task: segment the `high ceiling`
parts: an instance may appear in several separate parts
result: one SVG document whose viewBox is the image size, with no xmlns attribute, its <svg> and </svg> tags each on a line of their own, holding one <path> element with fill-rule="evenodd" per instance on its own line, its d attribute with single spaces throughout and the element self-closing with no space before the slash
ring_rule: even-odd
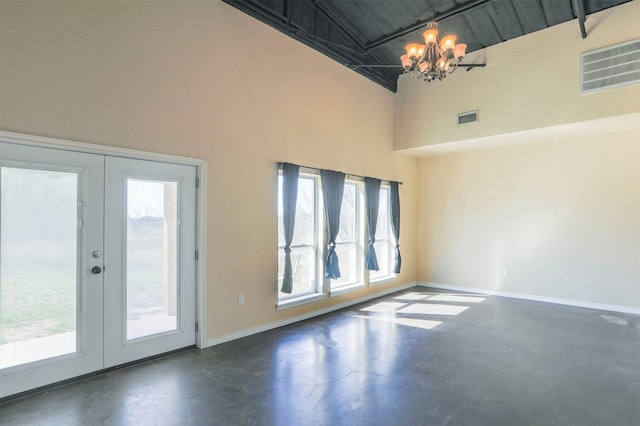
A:
<svg viewBox="0 0 640 426">
<path fill-rule="evenodd" d="M 433 20 L 438 22 L 440 34 L 456 34 L 459 42 L 466 43 L 468 53 L 571 20 L 576 20 L 576 32 L 584 37 L 589 35 L 584 22 L 590 14 L 625 3 L 631 0 L 390 0 L 223 0 L 227 3 L 319 51 L 392 91 L 396 91 L 397 79 L 403 72 L 399 58 L 408 42 L 420 42 L 427 23 Z"/>
</svg>

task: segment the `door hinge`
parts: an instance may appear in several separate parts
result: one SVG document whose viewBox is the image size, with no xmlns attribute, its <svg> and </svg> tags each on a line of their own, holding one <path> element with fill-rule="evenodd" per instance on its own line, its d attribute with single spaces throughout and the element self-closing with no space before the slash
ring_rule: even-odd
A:
<svg viewBox="0 0 640 426">
<path fill-rule="evenodd" d="M 78 219 L 77 222 L 77 226 L 78 228 L 82 228 L 83 226 L 83 219 Z"/>
<path fill-rule="evenodd" d="M 200 179 L 198 178 L 196 178 L 196 188 L 197 190 L 200 186 Z"/>
<path fill-rule="evenodd" d="M 195 252 L 195 261 L 198 261 L 199 259 L 199 253 L 197 249 Z"/>
<path fill-rule="evenodd" d="M 195 324 L 195 332 L 198 332 L 199 330 L 199 325 L 197 321 Z"/>
</svg>

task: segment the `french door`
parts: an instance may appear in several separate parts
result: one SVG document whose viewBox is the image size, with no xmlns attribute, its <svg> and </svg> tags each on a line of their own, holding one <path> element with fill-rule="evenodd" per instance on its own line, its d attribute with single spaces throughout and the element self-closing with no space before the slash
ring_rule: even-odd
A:
<svg viewBox="0 0 640 426">
<path fill-rule="evenodd" d="M 195 167 L 5 143 L 0 144 L 0 397 L 195 344 Z"/>
</svg>

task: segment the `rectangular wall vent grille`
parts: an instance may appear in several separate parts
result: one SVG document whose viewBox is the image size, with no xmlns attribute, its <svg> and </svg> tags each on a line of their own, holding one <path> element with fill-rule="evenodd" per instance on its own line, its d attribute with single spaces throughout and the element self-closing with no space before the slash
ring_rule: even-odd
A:
<svg viewBox="0 0 640 426">
<path fill-rule="evenodd" d="M 458 125 L 473 123 L 478 121 L 478 111 L 470 111 L 472 112 L 467 112 L 458 114 L 457 117 L 458 121 Z"/>
<path fill-rule="evenodd" d="M 587 52 L 581 54 L 581 93 L 588 93 L 607 89 L 617 87 L 629 85 L 640 82 L 640 40 L 637 40 L 601 49 Z"/>
</svg>

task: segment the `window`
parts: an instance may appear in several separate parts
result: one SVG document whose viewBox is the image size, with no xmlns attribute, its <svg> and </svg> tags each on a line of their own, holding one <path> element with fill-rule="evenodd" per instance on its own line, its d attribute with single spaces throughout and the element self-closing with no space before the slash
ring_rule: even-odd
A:
<svg viewBox="0 0 640 426">
<path fill-rule="evenodd" d="M 380 271 L 365 271 L 366 242 L 369 238 L 365 220 L 364 181 L 349 179 L 345 180 L 340 220 L 340 226 L 336 240 L 336 252 L 338 256 L 341 278 L 334 280 L 324 279 L 324 268 L 328 244 L 324 220 L 324 207 L 322 199 L 321 178 L 317 173 L 301 171 L 299 175 L 294 231 L 291 247 L 292 273 L 293 282 L 291 294 L 281 292 L 284 270 L 284 240 L 282 202 L 282 174 L 278 179 L 278 309 L 294 306 L 364 287 L 367 275 L 370 283 L 383 282 L 394 277 L 393 271 L 395 243 L 391 227 L 390 212 L 390 185 L 381 184 L 380 191 L 375 248 Z"/>
<path fill-rule="evenodd" d="M 363 276 L 363 228 L 363 220 L 361 217 L 362 212 L 363 196 L 362 184 L 354 181 L 345 181 L 343 197 L 341 209 L 340 226 L 336 241 L 336 251 L 339 261 L 341 276 L 338 280 L 331 280 L 331 290 L 334 290 L 364 283 Z"/>
<path fill-rule="evenodd" d="M 284 271 L 284 233 L 282 225 L 282 176 L 278 176 L 278 283 L 279 301 L 310 295 L 318 293 L 319 274 L 318 269 L 319 260 L 318 245 L 318 213 L 319 209 L 318 194 L 318 176 L 302 174 L 299 177 L 294 233 L 291 248 L 291 254 L 293 278 L 293 290 L 291 294 L 280 292 Z"/>
<path fill-rule="evenodd" d="M 371 282 L 384 280 L 393 276 L 393 272 L 394 252 L 395 242 L 391 228 L 390 207 L 390 186 L 382 184 L 380 188 L 379 207 L 377 222 L 376 236 L 376 240 L 374 244 L 378 261 L 379 271 L 370 271 L 369 276 Z"/>
</svg>

